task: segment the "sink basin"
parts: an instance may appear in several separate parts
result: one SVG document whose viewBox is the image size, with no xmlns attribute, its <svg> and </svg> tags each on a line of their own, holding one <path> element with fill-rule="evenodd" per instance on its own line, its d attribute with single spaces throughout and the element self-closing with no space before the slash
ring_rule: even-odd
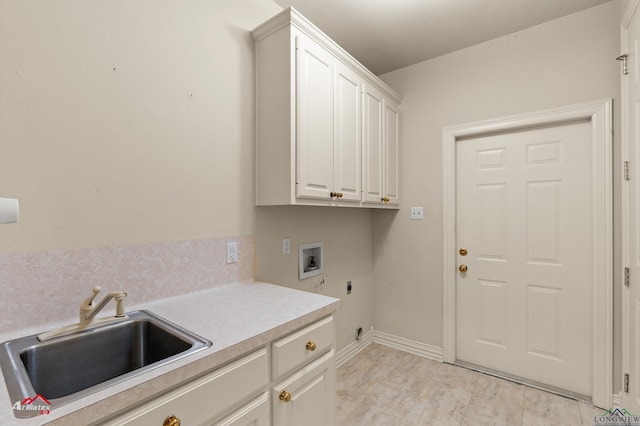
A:
<svg viewBox="0 0 640 426">
<path fill-rule="evenodd" d="M 0 347 L 0 364 L 12 403 L 40 395 L 50 402 L 52 409 L 102 389 L 210 346 L 210 342 L 148 311 L 135 311 L 126 314 L 129 318 L 120 322 L 90 329 L 74 334 L 42 342 L 35 335 L 4 342 Z M 13 410 L 16 417 L 29 417 L 38 415 L 40 411 L 26 410 Z"/>
</svg>

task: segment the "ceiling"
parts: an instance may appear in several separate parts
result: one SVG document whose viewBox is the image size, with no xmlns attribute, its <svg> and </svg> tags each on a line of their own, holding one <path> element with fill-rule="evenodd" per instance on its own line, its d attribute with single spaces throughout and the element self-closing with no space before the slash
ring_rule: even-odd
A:
<svg viewBox="0 0 640 426">
<path fill-rule="evenodd" d="M 292 6 L 373 72 L 378 75 L 524 29 L 566 15 L 604 3 L 610 0 L 273 0 L 284 8 Z"/>
</svg>

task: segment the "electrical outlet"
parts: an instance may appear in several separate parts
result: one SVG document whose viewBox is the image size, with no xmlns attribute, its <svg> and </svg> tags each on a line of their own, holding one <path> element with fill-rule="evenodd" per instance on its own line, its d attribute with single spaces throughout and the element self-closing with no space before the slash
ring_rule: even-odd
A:
<svg viewBox="0 0 640 426">
<path fill-rule="evenodd" d="M 423 220 L 424 218 L 423 207 L 411 207 L 410 214 L 410 219 L 413 220 Z"/>
<path fill-rule="evenodd" d="M 227 260 L 227 264 L 236 263 L 238 262 L 238 253 L 237 242 L 227 242 L 226 253 Z"/>
<path fill-rule="evenodd" d="M 282 255 L 286 256 L 289 255 L 290 255 L 290 239 L 288 238 L 284 238 L 282 241 Z"/>
</svg>

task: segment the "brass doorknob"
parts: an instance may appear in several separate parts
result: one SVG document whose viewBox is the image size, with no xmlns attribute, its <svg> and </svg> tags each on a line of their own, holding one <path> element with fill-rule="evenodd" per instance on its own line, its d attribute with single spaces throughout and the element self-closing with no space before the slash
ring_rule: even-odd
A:
<svg viewBox="0 0 640 426">
<path fill-rule="evenodd" d="M 316 348 L 317 347 L 315 342 L 311 341 L 310 341 L 306 343 L 306 349 L 310 351 L 314 351 Z"/>
<path fill-rule="evenodd" d="M 463 264 L 461 264 L 458 269 L 459 269 L 460 272 L 467 272 L 468 269 L 467 265 Z"/>
<path fill-rule="evenodd" d="M 181 423 L 180 419 L 173 415 L 169 415 L 165 420 L 164 419 L 163 426 L 179 426 L 182 424 Z"/>
<path fill-rule="evenodd" d="M 280 400 L 286 403 L 287 401 L 288 403 L 291 399 L 291 394 L 288 392 L 284 390 L 280 393 L 279 398 Z"/>
<path fill-rule="evenodd" d="M 462 256 L 466 256 L 468 254 L 468 250 L 465 248 L 460 248 L 459 250 L 459 254 Z"/>
</svg>

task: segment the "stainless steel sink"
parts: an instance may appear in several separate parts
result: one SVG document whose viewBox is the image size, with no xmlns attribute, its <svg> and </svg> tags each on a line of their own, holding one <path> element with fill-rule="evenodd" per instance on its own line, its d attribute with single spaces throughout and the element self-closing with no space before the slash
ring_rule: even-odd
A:
<svg viewBox="0 0 640 426">
<path fill-rule="evenodd" d="M 130 318 L 117 323 L 86 330 L 78 333 L 42 342 L 34 335 L 5 342 L 0 345 L 0 364 L 12 403 L 40 395 L 50 402 L 53 409 L 97 391 L 210 346 L 211 342 L 196 335 L 148 311 L 135 311 L 126 314 Z M 28 417 L 39 415 L 39 411 L 13 410 L 16 417 Z"/>
</svg>

